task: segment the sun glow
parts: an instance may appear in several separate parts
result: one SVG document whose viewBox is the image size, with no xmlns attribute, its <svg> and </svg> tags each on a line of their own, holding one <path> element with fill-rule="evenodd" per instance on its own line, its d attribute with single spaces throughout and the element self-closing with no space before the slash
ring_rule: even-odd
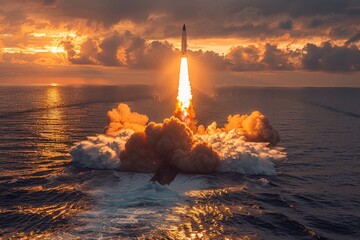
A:
<svg viewBox="0 0 360 240">
<path fill-rule="evenodd" d="M 46 46 L 32 47 L 28 47 L 22 48 L 18 47 L 4 48 L 0 49 L 2 51 L 5 53 L 22 53 L 27 54 L 46 53 L 64 53 L 66 52 L 63 46 L 54 46 L 44 45 Z"/>
<path fill-rule="evenodd" d="M 65 53 L 65 51 L 63 47 L 56 46 L 52 46 L 48 49 L 53 53 Z"/>
</svg>

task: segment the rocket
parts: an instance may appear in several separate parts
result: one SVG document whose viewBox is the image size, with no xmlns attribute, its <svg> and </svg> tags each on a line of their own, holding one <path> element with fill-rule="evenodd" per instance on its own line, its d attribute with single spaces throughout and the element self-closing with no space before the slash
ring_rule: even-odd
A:
<svg viewBox="0 0 360 240">
<path fill-rule="evenodd" d="M 182 30 L 181 46 L 181 54 L 182 56 L 186 56 L 187 48 L 187 40 L 186 27 L 184 23 Z"/>
</svg>

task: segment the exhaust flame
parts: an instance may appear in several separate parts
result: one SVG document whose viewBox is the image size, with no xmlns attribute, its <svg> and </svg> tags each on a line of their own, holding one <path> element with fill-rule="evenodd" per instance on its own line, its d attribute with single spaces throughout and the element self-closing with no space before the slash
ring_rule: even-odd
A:
<svg viewBox="0 0 360 240">
<path fill-rule="evenodd" d="M 191 104 L 192 98 L 191 87 L 189 78 L 188 67 L 187 58 L 182 56 L 181 61 L 179 78 L 179 82 L 177 100 L 177 108 L 178 108 L 182 111 L 184 119 L 188 114 L 188 110 Z"/>
<path fill-rule="evenodd" d="M 189 77 L 187 57 L 182 57 L 181 59 L 179 79 L 178 92 L 176 104 L 176 108 L 174 114 L 174 116 L 178 118 L 191 128 L 192 130 L 196 129 L 195 124 L 196 126 L 195 113 L 195 112 L 193 108 L 191 86 Z"/>
</svg>

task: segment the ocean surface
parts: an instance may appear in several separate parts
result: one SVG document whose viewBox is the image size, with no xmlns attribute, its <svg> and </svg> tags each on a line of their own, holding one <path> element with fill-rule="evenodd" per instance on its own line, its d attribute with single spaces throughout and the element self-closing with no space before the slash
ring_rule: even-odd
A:
<svg viewBox="0 0 360 240">
<path fill-rule="evenodd" d="M 149 86 L 136 85 L 132 86 L 90 86 L 59 87 L 42 86 L 26 87 L 4 86 L 0 88 L 0 238 L 79 239 L 115 238 L 128 239 L 360 239 L 360 89 L 344 88 L 263 88 L 229 87 L 216 89 L 210 95 L 195 91 L 194 102 L 198 120 L 203 124 L 210 124 L 213 120 L 224 125 L 229 114 L 248 114 L 256 109 L 265 114 L 280 134 L 282 140 L 279 145 L 288 154 L 285 161 L 275 162 L 276 175 L 251 175 L 225 172 L 206 175 L 195 175 L 179 174 L 169 186 L 163 186 L 149 182 L 153 174 L 125 173 L 113 170 L 84 169 L 73 164 L 70 152 L 75 143 L 102 132 L 107 123 L 106 113 L 121 102 L 127 103 L 135 111 L 148 115 L 151 121 L 161 122 L 165 117 L 171 116 L 175 99 L 162 98 L 156 90 Z"/>
</svg>

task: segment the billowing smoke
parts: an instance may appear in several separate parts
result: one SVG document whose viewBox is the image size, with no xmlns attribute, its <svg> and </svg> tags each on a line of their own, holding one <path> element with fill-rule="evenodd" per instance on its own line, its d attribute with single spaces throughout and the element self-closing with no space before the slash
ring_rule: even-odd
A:
<svg viewBox="0 0 360 240">
<path fill-rule="evenodd" d="M 198 128 L 198 134 L 213 134 L 217 132 L 225 132 L 227 133 L 233 130 L 237 131 L 246 138 L 247 141 L 256 142 L 267 142 L 274 146 L 280 141 L 280 137 L 277 131 L 274 129 L 265 115 L 258 111 L 254 111 L 249 115 L 242 115 L 238 114 L 234 115 L 229 115 L 226 123 L 223 128 L 217 128 L 217 124 L 215 121 L 206 128 L 202 124 Z"/>
<path fill-rule="evenodd" d="M 134 131 L 144 131 L 146 124 L 149 120 L 147 116 L 135 112 L 131 112 L 131 110 L 129 106 L 121 103 L 117 106 L 119 107 L 113 109 L 107 113 L 109 124 L 106 129 L 106 134 L 112 135 L 115 136 L 124 129 L 130 129 Z"/>
<path fill-rule="evenodd" d="M 177 118 L 173 117 L 169 119 L 165 119 L 163 123 L 157 123 L 151 122 L 143 132 L 135 132 L 129 139 L 125 145 L 125 149 L 121 151 L 120 158 L 122 162 L 121 170 L 125 171 L 142 172 L 156 172 L 157 174 L 154 179 L 162 183 L 168 183 L 172 181 L 177 172 L 196 173 L 210 173 L 214 171 L 218 165 L 220 161 L 218 154 L 206 143 L 200 141 L 195 138 L 191 129 Z"/>
<path fill-rule="evenodd" d="M 281 148 L 269 147 L 269 142 L 273 147 L 280 139 L 279 134 L 271 125 L 268 119 L 261 113 L 256 111 L 248 115 L 230 115 L 227 122 L 222 128 L 218 128 L 215 122 L 206 127 L 201 125 L 194 131 L 187 124 L 176 117 L 167 118 L 161 123 L 148 122 L 147 116 L 134 112 L 125 104 L 119 104 L 118 107 L 108 112 L 109 124 L 105 130 L 105 134 L 101 134 L 76 144 L 72 150 L 73 162 L 83 167 L 103 169 L 117 169 L 122 171 L 141 172 L 151 172 L 155 174 L 152 180 L 168 185 L 175 177 L 178 172 L 189 173 L 209 173 L 217 171 L 226 172 L 238 172 L 246 174 L 275 174 L 273 160 L 283 160 L 286 156 Z"/>
</svg>

